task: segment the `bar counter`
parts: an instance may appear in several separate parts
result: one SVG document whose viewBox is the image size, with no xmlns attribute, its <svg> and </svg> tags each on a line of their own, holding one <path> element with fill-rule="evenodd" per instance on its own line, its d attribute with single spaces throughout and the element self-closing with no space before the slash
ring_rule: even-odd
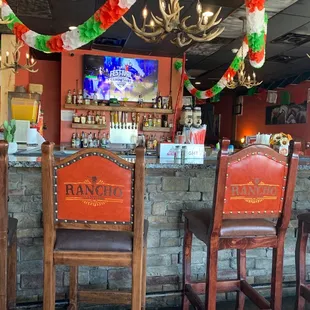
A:
<svg viewBox="0 0 310 310">
<path fill-rule="evenodd" d="M 179 162 L 161 160 L 154 158 L 146 158 L 145 211 L 145 215 L 150 223 L 148 238 L 147 287 L 147 301 L 149 306 L 163 307 L 168 306 L 179 306 L 181 301 L 181 288 L 179 283 L 182 272 L 182 247 L 183 225 L 182 213 L 186 210 L 193 210 L 212 206 L 213 192 L 215 179 L 216 159 L 212 158 L 198 162 L 186 161 L 183 165 Z M 9 156 L 9 213 L 18 219 L 18 302 L 36 302 L 42 300 L 43 275 L 43 266 L 42 262 L 43 250 L 41 179 L 41 157 Z M 292 217 L 286 238 L 284 264 L 284 295 L 294 295 L 295 267 L 295 246 L 296 242 L 295 231 L 297 224 L 296 215 L 310 209 L 310 158 L 300 158 L 298 177 L 294 197 Z M 80 267 L 79 272 L 79 284 L 84 285 L 98 286 L 108 289 L 123 289 L 131 286 L 131 276 L 127 269 L 92 267 Z M 271 249 L 264 248 L 247 251 L 248 281 L 254 285 L 261 286 L 261 291 L 268 297 L 271 272 Z M 197 238 L 193 243 L 192 264 L 193 277 L 200 280 L 205 276 L 206 248 Z M 236 273 L 236 251 L 219 251 L 219 278 L 234 277 Z M 69 270 L 67 266 L 57 267 L 57 300 L 67 298 L 69 279 Z M 232 299 L 233 294 L 218 294 L 219 300 Z M 306 257 L 310 258 L 310 252 Z"/>
</svg>

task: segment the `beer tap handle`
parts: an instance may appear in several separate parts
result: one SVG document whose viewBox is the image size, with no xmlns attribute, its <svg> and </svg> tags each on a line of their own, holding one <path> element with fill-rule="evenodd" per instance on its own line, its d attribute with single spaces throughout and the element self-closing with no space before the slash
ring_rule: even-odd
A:
<svg viewBox="0 0 310 310">
<path fill-rule="evenodd" d="M 140 113 L 137 113 L 137 120 L 136 125 L 136 129 L 138 129 L 140 122 Z"/>
<path fill-rule="evenodd" d="M 125 112 L 125 129 L 127 129 L 128 121 L 128 114 L 129 113 Z"/>
<path fill-rule="evenodd" d="M 121 127 L 122 116 L 122 112 L 120 110 L 118 113 L 118 129 L 122 128 Z"/>
<path fill-rule="evenodd" d="M 116 129 L 117 125 L 117 116 L 118 116 L 116 111 L 115 113 L 114 111 L 114 129 Z"/>
<path fill-rule="evenodd" d="M 113 128 L 114 116 L 114 112 L 111 112 L 110 115 L 110 127 Z"/>
</svg>

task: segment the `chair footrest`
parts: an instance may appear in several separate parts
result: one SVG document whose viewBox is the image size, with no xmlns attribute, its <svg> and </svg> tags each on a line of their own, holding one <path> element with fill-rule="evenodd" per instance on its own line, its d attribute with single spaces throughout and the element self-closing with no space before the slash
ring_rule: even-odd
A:
<svg viewBox="0 0 310 310">
<path fill-rule="evenodd" d="M 248 297 L 255 305 L 259 307 L 259 309 L 270 309 L 270 303 L 262 296 L 250 285 L 246 282 L 246 281 L 242 280 L 240 282 L 240 291 Z"/>
<path fill-rule="evenodd" d="M 190 284 L 186 284 L 185 287 L 185 294 L 188 299 L 190 302 L 195 308 L 196 309 L 200 310 L 204 309 L 204 305 L 203 303 Z"/>
<path fill-rule="evenodd" d="M 130 290 L 130 292 L 124 291 L 103 291 L 105 290 L 98 291 L 94 291 L 96 290 L 90 291 L 84 290 L 78 292 L 78 297 L 79 301 L 86 303 L 93 304 L 105 304 L 109 305 L 118 304 L 130 305 L 131 304 L 131 300 L 132 294 Z"/>
</svg>

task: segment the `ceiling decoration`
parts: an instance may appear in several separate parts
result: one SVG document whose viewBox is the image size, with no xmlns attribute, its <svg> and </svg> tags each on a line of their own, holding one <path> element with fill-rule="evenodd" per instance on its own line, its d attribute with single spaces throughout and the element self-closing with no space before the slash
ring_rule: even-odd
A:
<svg viewBox="0 0 310 310">
<path fill-rule="evenodd" d="M 183 47 L 195 42 L 207 42 L 212 40 L 220 35 L 224 30 L 223 26 L 208 33 L 207 32 L 213 27 L 217 25 L 222 21 L 217 19 L 221 11 L 221 7 L 215 14 L 209 11 L 203 12 L 200 0 L 197 1 L 196 9 L 198 16 L 198 20 L 196 25 L 187 26 L 186 23 L 192 16 L 187 16 L 180 20 L 180 14 L 184 7 L 180 5 L 179 0 L 171 0 L 168 5 L 165 0 L 159 0 L 159 7 L 162 17 L 155 16 L 151 11 L 150 22 L 147 24 L 148 11 L 146 7 L 142 10 L 143 22 L 142 28 L 138 27 L 134 16 L 132 14 L 132 23 L 129 22 L 122 16 L 124 23 L 132 29 L 138 37 L 149 43 L 157 43 L 166 38 L 169 34 L 173 34 L 174 38 L 170 42 L 179 47 Z"/>
<path fill-rule="evenodd" d="M 68 31 L 64 33 L 52 36 L 39 34 L 31 30 L 21 22 L 11 9 L 6 0 L 3 0 L 2 6 L 2 19 L 6 21 L 11 21 L 7 25 L 19 39 L 31 47 L 46 53 L 68 51 L 76 49 L 92 41 L 102 34 L 112 25 L 120 19 L 137 0 L 109 0 L 101 7 L 96 11 L 94 15 L 85 22 L 77 27 L 76 29 Z"/>
<path fill-rule="evenodd" d="M 265 15 L 264 0 L 245 0 L 246 6 L 247 33 L 242 45 L 230 66 L 217 84 L 208 90 L 202 91 L 199 90 L 193 86 L 187 74 L 183 70 L 183 63 L 179 61 L 175 61 L 175 69 L 179 71 L 179 73 L 183 74 L 184 85 L 191 94 L 199 99 L 206 99 L 211 98 L 220 93 L 234 77 L 244 64 L 245 58 L 249 53 L 250 63 L 253 67 L 258 68 L 262 67 L 265 61 L 265 52 L 267 32 L 267 25 L 268 19 Z M 261 42 L 261 38 L 263 38 L 263 42 Z"/>
</svg>

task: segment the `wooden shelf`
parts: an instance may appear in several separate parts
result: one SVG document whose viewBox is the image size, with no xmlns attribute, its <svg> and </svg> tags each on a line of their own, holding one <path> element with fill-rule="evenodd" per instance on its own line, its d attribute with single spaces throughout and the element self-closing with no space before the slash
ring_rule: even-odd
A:
<svg viewBox="0 0 310 310">
<path fill-rule="evenodd" d="M 67 109 L 76 110 L 80 110 L 101 111 L 112 111 L 133 112 L 147 113 L 166 114 L 173 114 L 174 112 L 173 110 L 165 109 L 144 108 L 131 106 L 124 107 L 124 106 L 113 107 L 111 106 L 105 106 L 85 105 L 81 105 L 65 104 L 65 108 Z"/>
<path fill-rule="evenodd" d="M 107 129 L 107 126 L 105 125 L 100 125 L 88 124 L 84 124 L 72 123 L 72 128 L 75 129 L 86 129 L 99 130 L 103 130 Z"/>
<path fill-rule="evenodd" d="M 171 128 L 167 127 L 169 128 L 163 127 L 143 127 L 143 131 L 150 132 L 171 132 Z"/>
</svg>

